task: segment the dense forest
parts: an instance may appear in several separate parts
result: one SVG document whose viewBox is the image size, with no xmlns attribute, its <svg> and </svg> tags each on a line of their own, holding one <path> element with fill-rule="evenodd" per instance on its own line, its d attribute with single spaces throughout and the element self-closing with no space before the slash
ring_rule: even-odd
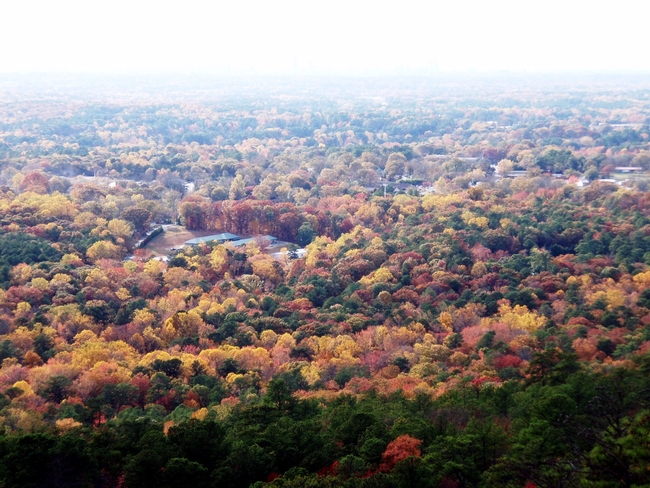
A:
<svg viewBox="0 0 650 488">
<path fill-rule="evenodd" d="M 262 80 L 154 84 L 143 80 L 70 85 L 67 81 L 0 78 L 0 487 L 442 487 L 641 487 L 650 482 L 650 83 L 633 77 L 562 80 L 539 78 L 454 79 L 441 77 L 420 79 Z M 243 246 L 212 241 L 162 250 L 154 245 L 169 226 L 202 235 L 230 232 L 243 236 L 273 235 L 286 244 L 276 253 L 258 238 Z"/>
</svg>

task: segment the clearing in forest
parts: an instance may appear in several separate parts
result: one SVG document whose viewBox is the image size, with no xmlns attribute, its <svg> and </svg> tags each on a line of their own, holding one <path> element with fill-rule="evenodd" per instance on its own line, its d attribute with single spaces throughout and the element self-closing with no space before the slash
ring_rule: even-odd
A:
<svg viewBox="0 0 650 488">
<path fill-rule="evenodd" d="M 155 238 L 143 248 L 151 251 L 157 255 L 168 255 L 172 253 L 174 248 L 182 247 L 186 241 L 197 237 L 201 237 L 218 233 L 214 230 L 189 230 L 179 225 L 172 224 L 168 225 L 163 225 L 164 232 Z"/>
</svg>

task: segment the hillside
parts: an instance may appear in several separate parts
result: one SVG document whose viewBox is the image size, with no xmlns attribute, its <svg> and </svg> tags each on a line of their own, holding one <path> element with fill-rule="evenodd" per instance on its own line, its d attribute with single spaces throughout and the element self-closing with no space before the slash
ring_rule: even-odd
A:
<svg viewBox="0 0 650 488">
<path fill-rule="evenodd" d="M 341 86 L 292 98 L 259 85 L 244 87 L 237 97 L 227 90 L 165 103 L 123 102 L 109 91 L 104 100 L 72 102 L 66 96 L 11 98 L 0 111 L 0 486 L 428 487 L 641 486 L 650 483 L 648 436 L 650 349 L 650 199 L 645 172 L 650 169 L 649 88 L 633 82 L 565 91 L 540 85 L 489 85 L 464 90 L 445 84 Z M 272 235 L 290 244 L 283 253 L 264 252 L 255 240 L 245 246 L 213 242 L 169 250 L 189 238 L 225 232 L 246 236 Z M 160 223 L 174 226 L 143 249 L 134 249 L 136 241 Z"/>
</svg>

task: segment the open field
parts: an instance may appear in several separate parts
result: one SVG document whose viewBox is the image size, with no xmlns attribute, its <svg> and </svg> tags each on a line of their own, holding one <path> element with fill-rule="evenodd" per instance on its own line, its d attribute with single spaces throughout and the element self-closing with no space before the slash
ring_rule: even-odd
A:
<svg viewBox="0 0 650 488">
<path fill-rule="evenodd" d="M 164 232 L 155 238 L 143 248 L 152 252 L 157 256 L 166 256 L 173 253 L 172 249 L 182 247 L 185 242 L 193 238 L 206 236 L 220 233 L 220 231 L 214 230 L 209 230 L 199 231 L 189 230 L 179 225 L 172 224 L 163 226 Z M 270 246 L 262 251 L 268 254 L 278 253 L 281 249 L 290 245 L 291 243 L 283 241 L 277 241 L 276 245 Z M 240 236 L 243 238 L 251 236 Z"/>
<path fill-rule="evenodd" d="M 190 239 L 214 234 L 218 232 L 214 230 L 197 231 L 189 230 L 182 226 L 172 224 L 168 225 L 163 225 L 164 232 L 155 238 L 143 248 L 151 251 L 157 255 L 168 255 L 172 252 L 172 248 L 183 246 L 184 242 Z"/>
</svg>

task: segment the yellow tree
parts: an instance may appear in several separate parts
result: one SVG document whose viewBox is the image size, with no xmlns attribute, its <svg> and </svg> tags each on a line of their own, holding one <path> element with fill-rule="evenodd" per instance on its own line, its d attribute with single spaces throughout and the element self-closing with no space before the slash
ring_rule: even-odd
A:
<svg viewBox="0 0 650 488">
<path fill-rule="evenodd" d="M 254 273 L 261 278 L 272 283 L 279 283 L 283 278 L 284 273 L 280 264 L 270 256 L 260 253 L 250 258 L 249 261 L 253 268 Z"/>
<path fill-rule="evenodd" d="M 225 270 L 228 264 L 228 252 L 226 248 L 222 245 L 216 245 L 213 249 L 210 255 L 210 263 L 215 272 L 222 274 Z"/>
<path fill-rule="evenodd" d="M 91 262 L 95 262 L 101 259 L 119 259 L 121 255 L 120 248 L 116 245 L 109 241 L 103 240 L 105 241 L 99 241 L 90 246 L 86 252 L 86 256 Z"/>
<path fill-rule="evenodd" d="M 229 192 L 229 200 L 239 200 L 245 197 L 245 182 L 243 176 L 239 173 L 234 179 L 231 185 Z"/>
<path fill-rule="evenodd" d="M 132 225 L 124 220 L 118 219 L 113 219 L 108 222 L 107 227 L 110 233 L 116 238 L 120 238 L 124 240 L 130 238 L 133 233 Z"/>
</svg>

